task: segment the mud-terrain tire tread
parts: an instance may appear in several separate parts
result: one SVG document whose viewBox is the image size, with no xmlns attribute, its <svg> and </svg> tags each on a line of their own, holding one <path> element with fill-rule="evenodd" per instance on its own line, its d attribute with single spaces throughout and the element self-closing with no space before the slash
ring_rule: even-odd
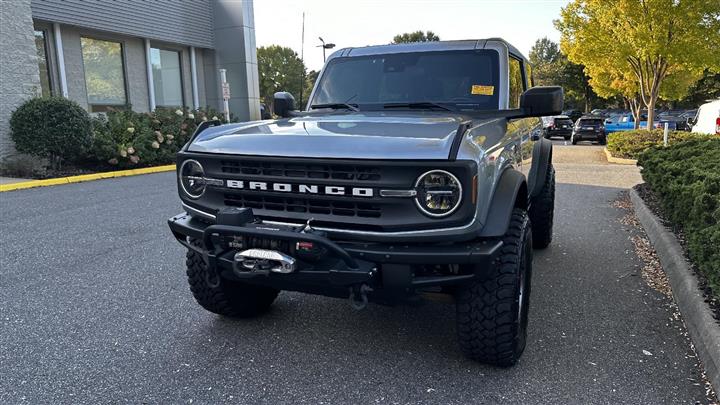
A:
<svg viewBox="0 0 720 405">
<path fill-rule="evenodd" d="M 548 168 L 541 192 L 533 199 L 529 214 L 532 225 L 533 245 L 534 249 L 543 249 L 549 246 L 552 241 L 554 217 L 555 189 L 555 170 L 551 163 Z"/>
<path fill-rule="evenodd" d="M 186 272 L 190 289 L 196 301 L 205 309 L 216 314 L 236 318 L 245 318 L 257 316 L 267 311 L 279 293 L 279 290 L 269 288 L 261 286 L 255 286 L 220 277 L 218 287 L 211 285 L 208 281 L 208 267 L 202 254 L 189 248 L 186 255 Z M 190 244 L 199 245 L 198 241 L 191 240 Z"/>
<path fill-rule="evenodd" d="M 509 227 L 503 239 L 503 245 L 498 265 L 484 277 L 457 291 L 456 298 L 456 311 L 457 333 L 461 350 L 468 358 L 492 365 L 506 367 L 514 365 L 520 357 L 525 347 L 527 324 L 527 310 L 524 317 L 518 317 L 518 294 L 521 272 L 526 270 L 525 307 L 526 311 L 529 303 L 532 249 L 530 233 L 530 222 L 525 210 L 516 207 L 513 211 Z M 520 268 L 521 259 L 524 254 L 528 255 L 525 262 L 525 269 Z M 527 243 L 531 252 L 524 252 Z"/>
</svg>

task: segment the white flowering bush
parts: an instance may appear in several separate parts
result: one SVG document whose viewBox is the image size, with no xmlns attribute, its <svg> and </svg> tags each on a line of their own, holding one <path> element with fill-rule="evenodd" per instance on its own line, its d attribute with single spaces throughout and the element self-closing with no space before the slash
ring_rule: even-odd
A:
<svg viewBox="0 0 720 405">
<path fill-rule="evenodd" d="M 181 146 L 185 144 L 200 123 L 223 116 L 212 110 L 167 109 L 159 108 L 151 113 L 139 113 L 127 110 L 110 111 L 103 117 L 93 120 L 93 147 L 87 161 L 94 162 L 120 168 L 129 168 L 174 163 L 175 155 Z"/>
</svg>

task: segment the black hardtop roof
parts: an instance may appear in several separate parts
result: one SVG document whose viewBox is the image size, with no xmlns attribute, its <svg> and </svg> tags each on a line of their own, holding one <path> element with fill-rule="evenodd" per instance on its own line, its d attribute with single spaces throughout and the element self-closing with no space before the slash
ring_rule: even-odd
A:
<svg viewBox="0 0 720 405">
<path fill-rule="evenodd" d="M 400 53 L 430 51 L 457 50 L 486 49 L 489 43 L 495 42 L 499 42 L 507 46 L 509 53 L 524 60 L 529 64 L 529 60 L 516 48 L 502 38 L 489 38 L 487 39 L 459 40 L 419 42 L 412 43 L 390 44 L 351 48 L 343 48 L 333 53 L 327 60 L 338 57 L 346 57 Z"/>
</svg>

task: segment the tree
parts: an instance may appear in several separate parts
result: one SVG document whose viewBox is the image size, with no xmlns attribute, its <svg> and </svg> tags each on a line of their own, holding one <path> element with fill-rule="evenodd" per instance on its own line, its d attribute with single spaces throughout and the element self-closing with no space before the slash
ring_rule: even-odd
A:
<svg viewBox="0 0 720 405">
<path fill-rule="evenodd" d="M 623 72 L 622 69 L 613 68 L 603 69 L 596 67 L 591 74 L 590 83 L 594 90 L 599 96 L 607 98 L 614 97 L 622 97 L 626 105 L 630 110 L 634 118 L 634 129 L 638 129 L 640 121 L 641 104 L 638 84 L 633 74 L 628 72 Z"/>
<path fill-rule="evenodd" d="M 693 108 L 710 100 L 716 99 L 720 99 L 720 73 L 713 73 L 708 70 L 704 73 L 703 77 L 692 86 L 689 90 L 687 96 L 677 103 L 676 107 L 682 107 Z"/>
<path fill-rule="evenodd" d="M 419 30 L 411 33 L 405 33 L 397 35 L 393 38 L 393 44 L 403 43 L 422 42 L 426 42 L 439 41 L 440 39 L 436 34 L 431 31 L 424 32 Z"/>
<path fill-rule="evenodd" d="M 307 76 L 305 73 L 306 68 L 296 52 L 290 48 L 273 45 L 267 47 L 259 47 L 257 51 L 260 97 L 264 104 L 269 107 L 272 105 L 273 97 L 274 93 L 280 91 L 286 91 L 291 93 L 296 99 L 296 104 L 298 107 L 303 106 L 310 93 L 303 91 L 303 100 L 300 99 L 300 88 L 306 86 L 302 78 Z"/>
<path fill-rule="evenodd" d="M 561 34 L 561 48 L 573 62 L 585 64 L 591 76 L 600 72 L 608 72 L 612 75 L 631 73 L 637 82 L 640 98 L 648 110 L 648 122 L 653 122 L 656 103 L 662 92 L 666 91 L 668 97 L 680 98 L 692 83 L 701 77 L 705 69 L 720 70 L 720 54 L 711 44 L 720 43 L 720 3 L 716 0 L 618 0 L 611 2 L 604 0 L 574 0 L 561 10 L 561 19 L 555 22 Z"/>
<path fill-rule="evenodd" d="M 311 70 L 307 73 L 305 79 L 304 98 L 307 100 L 310 96 L 316 81 L 319 75 L 319 71 Z"/>
<path fill-rule="evenodd" d="M 565 92 L 566 106 L 573 108 L 581 108 L 588 112 L 595 101 L 599 99 L 589 84 L 589 78 L 584 71 L 584 66 L 570 62 L 565 54 L 561 52 L 557 43 L 545 37 L 537 40 L 531 49 L 529 55 L 530 62 L 533 67 L 533 74 L 536 85 L 558 85 L 563 87 Z"/>
<path fill-rule="evenodd" d="M 552 64 L 556 62 L 560 56 L 560 49 L 557 43 L 545 37 L 544 37 L 537 40 L 531 49 L 529 55 L 529 60 L 536 70 L 543 65 Z"/>
</svg>

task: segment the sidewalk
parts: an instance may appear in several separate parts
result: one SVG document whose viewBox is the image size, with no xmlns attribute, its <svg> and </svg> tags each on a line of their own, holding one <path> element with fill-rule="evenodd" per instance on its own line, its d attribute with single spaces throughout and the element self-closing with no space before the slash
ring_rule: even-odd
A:
<svg viewBox="0 0 720 405">
<path fill-rule="evenodd" d="M 29 181 L 30 179 L 15 178 L 9 177 L 0 177 L 0 185 L 17 183 L 22 182 Z"/>
</svg>

